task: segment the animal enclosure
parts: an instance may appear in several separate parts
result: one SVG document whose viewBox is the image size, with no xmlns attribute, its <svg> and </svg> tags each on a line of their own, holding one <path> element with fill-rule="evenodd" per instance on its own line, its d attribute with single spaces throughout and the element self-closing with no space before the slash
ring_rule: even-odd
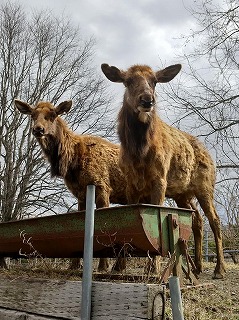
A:
<svg viewBox="0 0 239 320">
<path fill-rule="evenodd" d="M 162 207 L 151 205 L 132 205 L 115 207 L 96 210 L 95 215 L 94 250 L 94 257 L 114 257 L 126 244 L 130 244 L 131 255 L 139 256 L 158 255 L 167 256 L 169 252 L 175 257 L 176 267 L 173 272 L 177 272 L 183 267 L 182 256 L 178 243 L 180 238 L 187 242 L 191 233 L 192 210 Z M 0 256 L 9 256 L 16 257 L 20 256 L 19 250 L 27 255 L 31 253 L 28 238 L 36 250 L 46 257 L 78 257 L 83 255 L 83 242 L 85 219 L 85 212 L 77 212 L 10 222 L 0 224 Z M 45 280 L 13 281 L 2 278 L 0 288 L 0 316 L 2 313 L 2 319 L 8 319 L 17 320 L 27 316 L 29 320 L 45 320 L 45 316 L 51 319 L 53 315 L 60 319 L 81 319 L 76 315 L 80 314 L 81 282 L 67 282 Z M 92 319 L 117 319 L 122 320 L 122 316 L 126 317 L 148 319 L 162 319 L 163 307 L 163 289 L 161 285 L 155 285 L 130 283 L 126 284 L 114 283 L 94 283 L 92 302 Z M 22 242 L 21 233 L 23 233 L 26 241 Z"/>
</svg>

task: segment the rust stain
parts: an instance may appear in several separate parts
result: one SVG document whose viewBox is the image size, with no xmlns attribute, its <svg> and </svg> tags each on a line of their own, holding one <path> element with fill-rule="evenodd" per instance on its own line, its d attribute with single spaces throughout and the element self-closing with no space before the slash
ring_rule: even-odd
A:
<svg viewBox="0 0 239 320">
<path fill-rule="evenodd" d="M 179 214 L 179 220 L 180 236 L 187 240 L 191 233 L 191 212 L 185 209 L 171 208 L 149 205 L 140 205 L 123 206 L 99 209 L 95 210 L 94 251 L 94 257 L 115 257 L 122 248 L 134 255 L 139 256 L 147 256 L 147 252 L 153 255 L 162 254 L 162 241 L 166 241 L 168 231 L 160 226 L 160 216 L 162 211 L 172 213 Z M 28 255 L 32 253 L 34 249 L 44 257 L 83 257 L 84 237 L 85 212 L 81 212 L 69 213 L 44 217 L 27 219 L 23 220 L 4 223 L 0 223 L 0 256 L 19 257 L 19 250 Z M 166 233 L 163 238 L 161 233 Z"/>
</svg>

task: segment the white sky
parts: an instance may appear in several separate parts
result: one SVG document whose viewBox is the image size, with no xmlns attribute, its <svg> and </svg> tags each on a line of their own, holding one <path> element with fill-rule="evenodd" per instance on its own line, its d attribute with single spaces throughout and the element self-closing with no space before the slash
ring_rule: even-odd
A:
<svg viewBox="0 0 239 320">
<path fill-rule="evenodd" d="M 146 64 L 150 66 L 155 70 L 162 68 L 175 63 L 182 63 L 177 56 L 189 48 L 190 43 L 185 46 L 185 41 L 179 38 L 189 33 L 191 29 L 195 29 L 195 19 L 189 12 L 188 8 L 195 5 L 195 0 L 88 0 L 15 0 L 28 10 L 49 10 L 55 15 L 61 16 L 62 14 L 71 19 L 72 23 L 79 26 L 82 34 L 83 40 L 92 37 L 96 40 L 94 60 L 93 62 L 97 69 L 98 73 L 101 73 L 101 64 L 106 63 L 117 66 L 121 69 L 125 69 L 134 64 Z M 108 81 L 109 90 L 115 97 L 114 103 L 117 110 L 120 105 L 122 100 L 124 89 L 122 85 L 117 85 Z M 186 70 L 187 66 L 183 66 L 183 70 Z M 6 1 L 0 0 L 0 3 Z"/>
<path fill-rule="evenodd" d="M 101 63 L 107 63 L 111 65 L 115 65 L 123 69 L 128 68 L 130 65 L 138 63 L 147 64 L 156 69 L 163 64 L 164 66 L 179 62 L 176 56 L 184 49 L 184 44 L 182 40 L 179 40 L 180 35 L 185 34 L 194 26 L 194 19 L 187 9 L 196 3 L 192 0 L 91 0 L 19 0 L 17 1 L 28 9 L 49 9 L 55 15 L 63 13 L 72 20 L 72 22 L 79 25 L 84 38 L 92 36 L 96 39 L 96 50 L 95 54 L 96 64 L 100 70 Z"/>
</svg>

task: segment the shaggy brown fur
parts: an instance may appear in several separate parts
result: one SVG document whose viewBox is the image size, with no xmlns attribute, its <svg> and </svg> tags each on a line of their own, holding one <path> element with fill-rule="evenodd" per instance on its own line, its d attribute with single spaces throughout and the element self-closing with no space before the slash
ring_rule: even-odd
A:
<svg viewBox="0 0 239 320">
<path fill-rule="evenodd" d="M 110 203 L 123 204 L 127 203 L 125 188 L 126 182 L 118 164 L 119 154 L 119 146 L 99 137 L 87 135 L 78 135 L 71 131 L 65 122 L 59 115 L 70 110 L 72 103 L 71 101 L 65 101 L 55 107 L 49 102 L 39 102 L 34 108 L 26 103 L 19 100 L 15 100 L 15 104 L 19 111 L 32 117 L 33 121 L 33 133 L 41 147 L 51 167 L 51 173 L 53 177 L 62 177 L 67 187 L 78 200 L 79 210 L 85 210 L 86 194 L 86 186 L 93 183 L 96 187 L 96 208 L 108 207 Z M 101 260 L 101 268 L 105 268 L 105 260 Z"/>
<path fill-rule="evenodd" d="M 120 159 L 120 165 L 127 179 L 127 196 L 129 203 L 137 203 L 142 192 L 151 194 L 151 204 L 162 205 L 166 196 L 174 199 L 178 206 L 186 208 L 194 207 L 192 200 L 196 198 L 208 219 L 214 234 L 217 250 L 217 262 L 214 274 L 214 278 L 222 278 L 225 271 L 220 221 L 214 206 L 213 201 L 215 178 L 215 171 L 214 164 L 205 147 L 194 137 L 168 125 L 157 116 L 155 107 L 156 103 L 155 87 L 158 82 L 167 82 L 173 79 L 181 69 L 181 65 L 173 65 L 154 73 L 150 67 L 137 65 L 130 67 L 126 72 L 103 63 L 102 70 L 109 80 L 122 83 L 126 86 L 123 103 L 118 118 L 118 133 L 122 145 Z M 202 271 L 202 220 L 198 211 L 196 209 L 196 216 L 193 223 L 196 251 L 195 262 L 199 273 Z"/>
</svg>

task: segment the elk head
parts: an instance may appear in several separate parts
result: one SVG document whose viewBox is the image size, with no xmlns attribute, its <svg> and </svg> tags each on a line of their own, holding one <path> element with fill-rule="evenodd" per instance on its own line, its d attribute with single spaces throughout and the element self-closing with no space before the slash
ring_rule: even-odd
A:
<svg viewBox="0 0 239 320">
<path fill-rule="evenodd" d="M 17 108 L 21 113 L 30 115 L 33 121 L 32 132 L 36 138 L 40 139 L 47 135 L 54 135 L 55 131 L 56 118 L 60 115 L 69 111 L 72 105 L 72 100 L 61 102 L 56 108 L 52 103 L 48 102 L 38 102 L 36 106 L 32 106 L 27 103 L 20 100 L 15 99 L 15 104 Z"/>
<path fill-rule="evenodd" d="M 108 79 L 113 82 L 123 83 L 126 88 L 124 98 L 124 102 L 127 106 L 131 107 L 133 111 L 139 114 L 139 119 L 144 122 L 145 117 L 141 115 L 145 113 L 150 113 L 153 109 L 155 105 L 156 101 L 155 91 L 155 87 L 157 83 L 163 83 L 171 81 L 178 73 L 181 69 L 181 64 L 172 65 L 161 70 L 154 72 L 149 66 L 143 65 L 135 65 L 131 67 L 126 71 L 121 70 L 114 66 L 110 66 L 107 64 L 102 64 L 101 68 L 103 72 Z"/>
</svg>

